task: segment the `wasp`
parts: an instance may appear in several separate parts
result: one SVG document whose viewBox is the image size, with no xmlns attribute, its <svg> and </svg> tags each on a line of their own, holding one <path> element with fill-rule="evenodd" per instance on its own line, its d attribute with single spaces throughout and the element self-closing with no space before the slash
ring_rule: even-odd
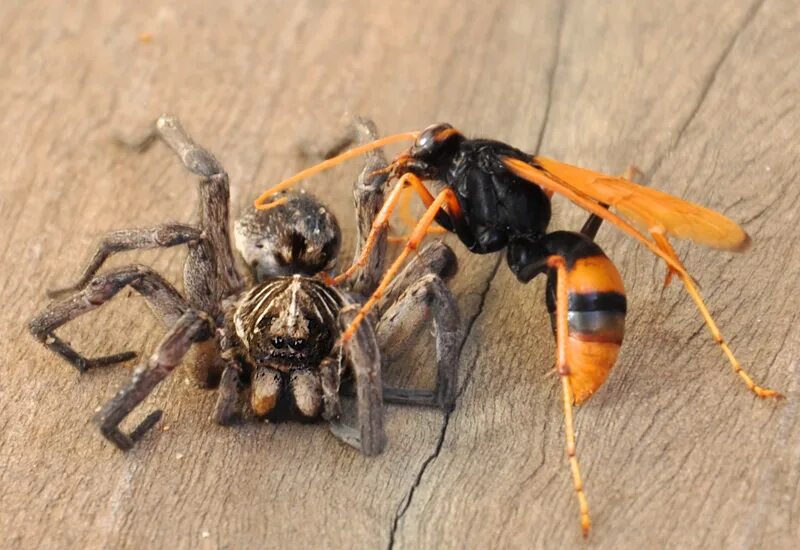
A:
<svg viewBox="0 0 800 550">
<path fill-rule="evenodd" d="M 488 139 L 470 139 L 449 124 L 436 124 L 422 131 L 389 136 L 345 152 L 297 174 L 265 191 L 254 203 L 259 210 L 273 207 L 269 197 L 301 180 L 375 148 L 403 141 L 412 141 L 412 146 L 397 156 L 384 171 L 397 180 L 375 220 L 365 248 L 349 269 L 330 281 L 338 285 L 366 264 L 374 238 L 386 227 L 393 212 L 403 196 L 415 192 L 426 206 L 395 261 L 386 271 L 381 282 L 341 338 L 348 341 L 399 270 L 406 258 L 418 247 L 434 223 L 455 234 L 470 251 L 482 255 L 505 249 L 508 266 L 523 284 L 540 274 L 547 274 L 546 301 L 556 342 L 556 370 L 561 381 L 567 458 L 569 462 L 584 536 L 588 535 L 592 523 L 577 458 L 572 406 L 583 403 L 603 384 L 615 362 L 622 342 L 627 305 L 622 276 L 594 239 L 603 220 L 631 236 L 667 264 L 665 287 L 676 275 L 696 305 L 716 344 L 721 348 L 733 370 L 758 397 L 782 397 L 778 392 L 757 385 L 737 360 L 709 312 L 694 281 L 671 246 L 670 236 L 718 249 L 741 253 L 751 245 L 751 239 L 738 224 L 717 212 L 631 181 L 630 174 L 618 178 L 527 153 L 502 142 Z M 591 214 L 580 231 L 547 231 L 551 216 L 551 200 L 554 194 L 562 195 Z M 438 182 L 442 189 L 434 196 L 424 182 Z"/>
</svg>

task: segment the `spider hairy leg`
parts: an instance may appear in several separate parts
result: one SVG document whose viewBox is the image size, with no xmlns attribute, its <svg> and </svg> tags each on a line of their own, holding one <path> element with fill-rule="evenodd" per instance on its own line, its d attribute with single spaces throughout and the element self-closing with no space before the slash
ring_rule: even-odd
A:
<svg viewBox="0 0 800 550">
<path fill-rule="evenodd" d="M 410 172 L 404 174 L 398 181 L 373 222 L 371 230 L 364 244 L 361 248 L 361 252 L 356 261 L 343 273 L 333 279 L 333 284 L 339 284 L 349 278 L 359 268 L 365 266 L 377 240 L 384 237 L 392 213 L 398 202 L 409 185 L 419 195 L 426 207 L 430 206 L 435 199 L 419 177 Z M 424 233 L 429 233 L 430 223 Z M 455 201 L 449 201 L 452 205 Z"/>
<path fill-rule="evenodd" d="M 429 273 L 406 288 L 405 292 L 382 315 L 377 327 L 377 332 L 380 348 L 385 353 L 394 348 L 404 349 L 406 343 L 423 324 L 428 312 L 432 312 L 436 351 L 436 382 L 433 390 L 415 389 L 406 389 L 383 387 L 384 401 L 397 404 L 431 406 L 439 407 L 446 412 L 453 410 L 457 389 L 457 373 L 460 345 L 462 338 L 459 313 L 455 300 L 442 279 L 434 273 Z"/>
<path fill-rule="evenodd" d="M 366 264 L 375 244 L 381 233 L 385 231 L 388 226 L 389 220 L 405 188 L 410 185 L 418 192 L 427 206 L 432 202 L 433 198 L 420 179 L 408 172 L 402 176 L 395 185 L 372 224 L 372 228 L 362 248 L 360 254 L 350 267 L 332 280 L 335 285 L 341 284 L 348 279 L 360 268 Z"/>
<path fill-rule="evenodd" d="M 99 307 L 111 299 L 124 288 L 130 286 L 145 298 L 153 311 L 157 314 L 166 326 L 172 325 L 189 307 L 186 302 L 169 282 L 147 267 L 134 265 L 122 268 L 97 276 L 88 283 L 84 289 L 65 299 L 49 304 L 43 312 L 29 322 L 29 329 L 36 338 L 75 367 L 78 371 L 83 372 L 95 367 L 108 365 L 129 360 L 136 356 L 136 352 L 127 352 L 94 359 L 86 358 L 53 333 L 56 329 L 75 318 Z"/>
<path fill-rule="evenodd" d="M 113 443 L 122 451 L 129 450 L 160 417 L 160 411 L 149 414 L 142 423 L 129 434 L 122 433 L 118 426 L 136 406 L 148 396 L 152 391 L 181 361 L 194 343 L 207 340 L 213 336 L 213 325 L 205 314 L 190 309 L 177 321 L 164 337 L 151 357 L 143 364 L 137 367 L 131 383 L 119 391 L 115 397 L 105 405 L 95 417 L 95 421 L 104 437 Z"/>
<path fill-rule="evenodd" d="M 115 140 L 117 144 L 141 153 L 145 152 L 160 138 L 172 149 L 177 153 L 186 168 L 199 176 L 208 177 L 225 172 L 223 167 L 211 153 L 196 144 L 190 137 L 176 117 L 165 114 L 158 118 L 146 133 L 140 137 L 130 140 L 117 136 Z"/>
<path fill-rule="evenodd" d="M 355 379 L 357 402 L 357 428 L 348 426 L 338 419 L 330 420 L 330 430 L 335 436 L 347 444 L 356 448 L 369 457 L 381 453 L 387 443 L 383 425 L 383 407 L 380 354 L 375 334 L 370 323 L 366 323 L 355 337 L 343 343 L 343 351 L 352 368 Z M 342 329 L 350 325 L 357 311 L 357 305 L 354 304 L 343 309 L 340 316 L 339 323 Z"/>
<path fill-rule="evenodd" d="M 353 187 L 356 212 L 356 244 L 354 257 L 359 257 L 372 230 L 372 226 L 385 201 L 386 185 L 389 179 L 388 173 L 375 173 L 387 168 L 388 162 L 381 148 L 366 153 L 364 165 Z M 373 239 L 374 243 L 366 265 L 351 278 L 348 285 L 351 291 L 361 295 L 369 295 L 379 283 L 385 267 L 388 228 L 382 228 Z M 370 120 L 357 117 L 354 124 L 358 135 L 359 143 L 370 143 L 378 138 L 377 126 Z"/>
<path fill-rule="evenodd" d="M 103 237 L 91 259 L 81 275 L 76 282 L 71 285 L 46 291 L 49 298 L 56 298 L 83 289 L 104 263 L 111 255 L 124 251 L 171 247 L 189 243 L 196 243 L 202 238 L 202 232 L 195 227 L 186 224 L 176 223 L 168 223 L 145 229 L 118 230 L 110 232 Z"/>
<path fill-rule="evenodd" d="M 239 370 L 229 365 L 223 371 L 217 391 L 217 399 L 212 417 L 217 424 L 222 425 L 228 425 L 232 422 L 236 415 L 236 406 L 239 394 L 242 384 Z"/>
<path fill-rule="evenodd" d="M 165 114 L 158 118 L 145 135 L 137 140 L 129 141 L 117 137 L 117 143 L 143 153 L 158 139 L 163 140 L 179 157 L 185 168 L 200 177 L 200 229 L 204 238 L 197 247 L 190 247 L 190 253 L 186 266 L 187 293 L 193 306 L 216 315 L 215 308 L 219 299 L 243 288 L 244 280 L 236 269 L 229 232 L 229 185 L 228 176 L 220 162 L 208 151 L 194 142 L 176 117 Z M 215 286 L 211 299 L 204 294 L 208 289 L 207 279 L 211 272 L 216 273 Z"/>
</svg>

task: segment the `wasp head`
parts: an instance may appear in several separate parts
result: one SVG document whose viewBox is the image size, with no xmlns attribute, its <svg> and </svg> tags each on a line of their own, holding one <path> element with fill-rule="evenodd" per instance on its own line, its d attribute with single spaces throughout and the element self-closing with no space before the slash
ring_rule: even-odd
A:
<svg viewBox="0 0 800 550">
<path fill-rule="evenodd" d="M 408 151 L 397 158 L 393 163 L 392 167 L 396 176 L 406 172 L 410 172 L 423 179 L 441 179 L 440 175 L 451 163 L 453 158 L 457 153 L 460 145 L 465 139 L 463 135 L 449 124 L 441 123 L 429 127 L 422 131 Z"/>
</svg>

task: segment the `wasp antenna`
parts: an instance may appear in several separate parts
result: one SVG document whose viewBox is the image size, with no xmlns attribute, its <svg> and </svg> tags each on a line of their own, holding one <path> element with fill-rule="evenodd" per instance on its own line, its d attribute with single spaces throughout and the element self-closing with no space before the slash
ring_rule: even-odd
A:
<svg viewBox="0 0 800 550">
<path fill-rule="evenodd" d="M 402 141 L 412 141 L 417 139 L 419 132 L 406 132 L 378 139 L 374 141 L 354 148 L 346 151 L 332 158 L 323 161 L 316 165 L 301 171 L 270 188 L 264 192 L 253 202 L 256 209 L 263 210 L 267 209 L 271 206 L 266 200 L 271 196 L 276 193 L 287 189 L 304 179 L 338 165 L 350 159 L 361 155 L 365 153 L 381 147 Z"/>
</svg>

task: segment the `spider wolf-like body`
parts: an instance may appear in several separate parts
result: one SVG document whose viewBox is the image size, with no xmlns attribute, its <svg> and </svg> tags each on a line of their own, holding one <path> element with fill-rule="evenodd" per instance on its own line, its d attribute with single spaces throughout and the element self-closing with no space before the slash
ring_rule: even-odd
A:
<svg viewBox="0 0 800 550">
<path fill-rule="evenodd" d="M 76 284 L 49 294 L 66 297 L 52 303 L 29 324 L 33 335 L 82 372 L 91 368 L 127 361 L 137 354 L 128 352 L 90 360 L 54 334 L 56 329 L 71 320 L 102 305 L 127 286 L 141 294 L 169 330 L 148 360 L 136 367 L 132 380 L 94 417 L 103 435 L 121 449 L 128 450 L 161 417 L 161 411 L 152 412 L 130 434 L 119 430 L 119 423 L 192 351 L 193 376 L 202 387 L 219 387 L 214 419 L 223 425 L 236 416 L 240 394 L 249 389 L 249 407 L 256 416 L 327 420 L 335 436 L 371 456 L 384 449 L 383 402 L 439 406 L 448 411 L 455 398 L 460 329 L 455 301 L 443 280 L 455 273 L 455 258 L 448 246 L 437 242 L 422 250 L 395 285 L 386 291 L 377 315 L 343 348 L 337 344 L 341 329 L 353 318 L 359 298 L 372 293 L 383 271 L 386 242 L 385 227 L 372 260 L 346 289 L 333 287 L 314 275 L 334 268 L 340 244 L 340 230 L 334 217 L 319 201 L 304 193 L 285 195 L 283 204 L 265 213 L 248 208 L 235 226 L 236 245 L 250 270 L 250 283 L 237 271 L 229 234 L 229 183 L 223 167 L 211 154 L 194 143 L 176 119 L 164 115 L 144 138 L 130 145 L 142 151 L 160 137 L 177 153 L 188 170 L 200 176 L 200 224 L 169 223 L 146 229 L 116 231 L 106 235 Z M 432 312 L 436 347 L 437 378 L 434 390 L 386 388 L 381 383 L 382 350 L 397 349 L 425 323 L 428 309 Z M 109 255 L 126 250 L 175 246 L 187 244 L 189 251 L 184 270 L 184 296 L 152 268 L 134 265 L 96 274 Z M 374 173 L 386 164 L 383 155 L 377 152 L 369 158 L 354 188 L 358 229 L 357 255 L 383 202 L 385 177 Z M 357 427 L 347 426 L 341 419 L 340 388 L 352 380 L 356 391 Z M 374 124 L 360 120 L 357 125 L 362 138 L 374 140 Z"/>
</svg>

